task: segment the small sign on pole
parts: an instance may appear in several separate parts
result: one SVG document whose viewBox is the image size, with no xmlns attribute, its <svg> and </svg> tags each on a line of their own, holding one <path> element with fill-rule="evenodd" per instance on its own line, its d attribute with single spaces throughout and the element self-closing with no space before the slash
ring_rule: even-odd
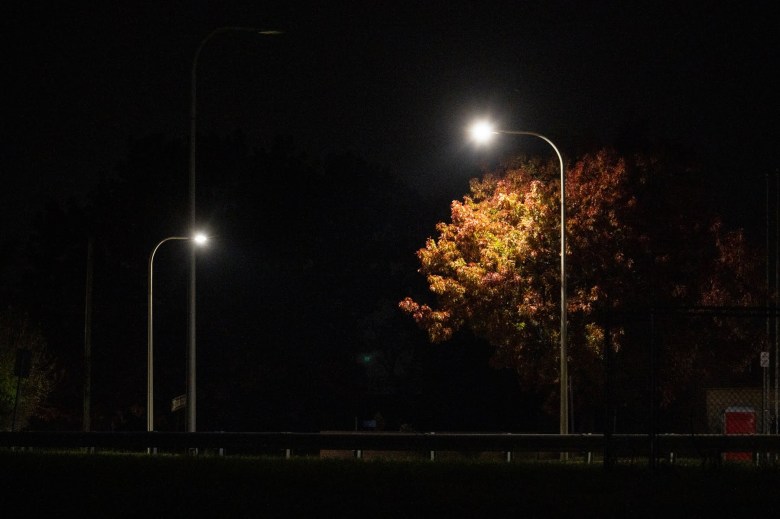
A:
<svg viewBox="0 0 780 519">
<path fill-rule="evenodd" d="M 760 367 L 764 368 L 768 368 L 770 364 L 769 353 L 768 351 L 764 351 L 760 352 Z"/>
<path fill-rule="evenodd" d="M 171 407 L 171 411 L 174 412 L 185 407 L 186 403 L 186 394 L 182 394 L 172 399 Z"/>
</svg>

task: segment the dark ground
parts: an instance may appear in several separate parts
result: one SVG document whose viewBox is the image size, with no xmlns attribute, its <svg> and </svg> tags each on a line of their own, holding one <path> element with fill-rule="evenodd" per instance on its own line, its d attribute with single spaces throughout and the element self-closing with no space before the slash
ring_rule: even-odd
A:
<svg viewBox="0 0 780 519">
<path fill-rule="evenodd" d="M 1 451 L 0 500 L 4 512 L 15 510 L 17 516 L 36 517 L 368 517 L 374 518 L 431 517 L 719 517 L 776 517 L 780 510 L 780 498 L 777 494 L 780 472 L 776 468 L 764 469 L 751 465 L 710 468 L 699 466 L 664 466 L 654 472 L 640 466 L 619 466 L 608 472 L 599 465 L 444 461 L 394 461 L 183 457 L 132 455 L 52 455 Z"/>
</svg>

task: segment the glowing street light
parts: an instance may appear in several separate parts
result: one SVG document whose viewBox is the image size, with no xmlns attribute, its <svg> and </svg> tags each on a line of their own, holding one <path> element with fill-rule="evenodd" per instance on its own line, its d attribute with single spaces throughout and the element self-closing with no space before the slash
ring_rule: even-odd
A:
<svg viewBox="0 0 780 519">
<path fill-rule="evenodd" d="M 162 244 L 169 241 L 178 240 L 193 241 L 195 246 L 202 246 L 208 241 L 208 237 L 202 233 L 198 233 L 191 237 L 183 236 L 174 236 L 168 237 L 160 241 L 153 249 L 150 255 L 148 269 L 148 309 L 147 332 L 147 431 L 150 432 L 154 430 L 154 405 L 153 376 L 153 265 L 155 254 Z"/>
<path fill-rule="evenodd" d="M 526 131 L 498 130 L 490 123 L 486 121 L 480 121 L 471 126 L 469 131 L 473 140 L 481 145 L 490 141 L 497 134 L 522 135 L 529 135 L 542 139 L 552 147 L 558 158 L 560 166 L 560 255 L 561 260 L 560 267 L 561 312 L 560 325 L 560 434 L 569 434 L 568 403 L 568 369 L 567 336 L 567 309 L 566 256 L 566 239 L 565 224 L 566 220 L 565 201 L 565 176 L 563 159 L 558 149 L 552 141 L 543 135 L 534 132 Z"/>
<path fill-rule="evenodd" d="M 208 237 L 205 234 L 201 233 L 197 233 L 192 239 L 196 245 L 203 245 L 208 241 Z"/>
<path fill-rule="evenodd" d="M 469 130 L 473 140 L 479 144 L 484 144 L 491 140 L 493 136 L 497 133 L 494 129 L 493 125 L 485 121 L 481 121 L 474 124 Z"/>
</svg>

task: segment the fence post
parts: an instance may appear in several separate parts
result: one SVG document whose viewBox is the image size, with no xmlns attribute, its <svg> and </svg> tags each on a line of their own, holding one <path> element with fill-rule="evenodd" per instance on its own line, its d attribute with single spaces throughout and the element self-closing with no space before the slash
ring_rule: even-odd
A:
<svg viewBox="0 0 780 519">
<path fill-rule="evenodd" d="M 605 404 L 604 427 L 603 462 L 604 469 L 613 469 L 614 463 L 612 448 L 612 432 L 613 424 L 612 420 L 613 410 L 613 406 L 612 395 L 613 391 L 612 384 L 613 356 L 610 326 L 610 313 L 606 311 L 604 322 L 605 331 L 604 342 L 604 357 L 605 361 L 604 374 L 605 378 L 604 385 L 604 400 Z"/>
<path fill-rule="evenodd" d="M 660 347 L 656 344 L 655 329 L 655 311 L 651 308 L 650 319 L 650 408 L 649 455 L 649 467 L 654 471 L 657 467 L 657 427 L 658 415 L 658 359 Z"/>
</svg>

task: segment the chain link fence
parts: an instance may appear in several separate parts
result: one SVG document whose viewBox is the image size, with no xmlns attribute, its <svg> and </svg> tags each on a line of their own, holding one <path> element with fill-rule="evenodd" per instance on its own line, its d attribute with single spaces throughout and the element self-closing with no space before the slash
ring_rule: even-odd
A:
<svg viewBox="0 0 780 519">
<path fill-rule="evenodd" d="M 615 348 L 614 341 L 615 326 L 605 349 L 604 432 L 653 435 L 778 434 L 778 375 L 777 314 L 774 308 L 750 308 L 697 307 L 693 308 L 654 309 L 611 317 L 621 330 L 630 329 L 639 340 L 621 348 Z M 756 460 L 757 453 L 725 453 L 724 460 Z"/>
</svg>

